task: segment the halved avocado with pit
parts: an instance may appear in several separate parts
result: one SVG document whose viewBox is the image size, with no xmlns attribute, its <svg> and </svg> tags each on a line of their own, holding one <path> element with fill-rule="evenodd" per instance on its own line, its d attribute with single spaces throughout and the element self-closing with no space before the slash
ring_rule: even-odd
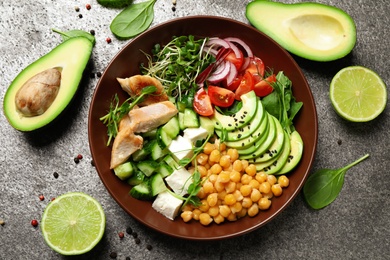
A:
<svg viewBox="0 0 390 260">
<path fill-rule="evenodd" d="M 71 38 L 60 44 L 51 51 L 34 62 L 21 71 L 13 81 L 7 90 L 4 99 L 3 108 L 5 116 L 11 125 L 16 129 L 22 131 L 32 131 L 40 128 L 52 122 L 67 106 L 75 95 L 92 52 L 93 46 L 92 42 L 84 37 Z M 51 95 L 42 95 L 42 99 L 49 97 L 52 102 L 42 111 L 35 113 L 27 113 L 21 107 L 32 101 L 26 101 L 21 98 L 21 92 L 28 91 L 32 89 L 38 93 L 42 93 L 39 88 L 42 85 L 42 90 L 49 86 L 43 84 L 31 88 L 25 87 L 32 82 L 36 83 L 36 77 L 40 81 L 44 80 L 55 71 L 60 73 L 58 86 L 53 86 L 58 91 Z"/>
<path fill-rule="evenodd" d="M 319 61 L 332 61 L 343 57 L 350 53 L 354 47 L 356 42 L 356 27 L 353 19 L 347 13 L 340 9 L 335 7 L 323 4 L 309 2 L 288 4 L 262 0 L 257 0 L 248 4 L 246 8 L 246 17 L 252 25 L 273 39 L 288 51 L 296 55 L 310 60 Z"/>
</svg>

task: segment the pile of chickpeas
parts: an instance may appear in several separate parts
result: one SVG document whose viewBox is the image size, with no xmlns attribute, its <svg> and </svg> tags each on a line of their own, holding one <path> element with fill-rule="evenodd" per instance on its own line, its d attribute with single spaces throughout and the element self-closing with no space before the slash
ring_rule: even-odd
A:
<svg viewBox="0 0 390 260">
<path fill-rule="evenodd" d="M 189 170 L 191 172 L 198 170 L 202 179 L 202 186 L 197 196 L 201 199 L 201 205 L 197 207 L 190 205 L 185 206 L 181 214 L 183 221 L 187 222 L 193 219 L 198 221 L 203 225 L 207 226 L 213 222 L 219 224 L 225 221 L 234 221 L 246 216 L 254 217 L 262 210 L 266 210 L 270 208 L 272 198 L 282 195 L 283 189 L 289 186 L 289 180 L 284 174 L 277 178 L 273 175 L 269 175 L 264 172 L 257 172 L 256 168 L 254 164 L 249 164 L 247 160 L 240 160 L 237 149 L 226 148 L 224 143 L 214 142 L 216 143 L 207 143 L 204 147 L 203 152 L 198 154 L 196 158 Z"/>
</svg>

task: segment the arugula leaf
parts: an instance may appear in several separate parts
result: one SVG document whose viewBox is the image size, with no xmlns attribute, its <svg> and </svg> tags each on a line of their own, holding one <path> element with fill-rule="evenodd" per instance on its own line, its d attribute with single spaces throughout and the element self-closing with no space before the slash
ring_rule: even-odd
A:
<svg viewBox="0 0 390 260">
<path fill-rule="evenodd" d="M 53 28 L 52 31 L 57 33 L 61 35 L 63 40 L 64 41 L 65 41 L 71 38 L 78 37 L 84 37 L 91 41 L 94 46 L 96 41 L 95 38 L 92 34 L 82 30 L 71 30 L 64 32 L 61 31 Z"/>
<path fill-rule="evenodd" d="M 110 29 L 113 34 L 120 39 L 128 39 L 133 37 L 139 34 L 148 29 L 152 22 L 154 18 L 154 5 L 157 0 L 149 0 L 141 3 L 133 4 L 127 7 L 120 13 L 114 18 L 110 25 Z"/>
</svg>

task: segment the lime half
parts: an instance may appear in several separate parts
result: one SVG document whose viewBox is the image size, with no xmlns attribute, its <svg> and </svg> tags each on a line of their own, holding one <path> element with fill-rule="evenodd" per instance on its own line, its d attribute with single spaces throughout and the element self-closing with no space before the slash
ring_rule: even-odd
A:
<svg viewBox="0 0 390 260">
<path fill-rule="evenodd" d="M 330 99 L 335 110 L 340 116 L 347 120 L 354 122 L 366 122 L 375 118 L 385 109 L 387 101 L 387 93 L 386 86 L 382 79 L 374 72 L 367 68 L 359 66 L 352 66 L 341 69 L 333 78 L 330 85 Z"/>
<path fill-rule="evenodd" d="M 105 215 L 102 207 L 95 199 L 85 193 L 75 192 L 72 192 L 61 195 L 49 203 L 44 211 L 41 221 L 41 227 L 42 233 L 47 244 L 55 251 L 63 255 L 79 255 L 90 251 L 101 239 L 105 230 Z"/>
</svg>

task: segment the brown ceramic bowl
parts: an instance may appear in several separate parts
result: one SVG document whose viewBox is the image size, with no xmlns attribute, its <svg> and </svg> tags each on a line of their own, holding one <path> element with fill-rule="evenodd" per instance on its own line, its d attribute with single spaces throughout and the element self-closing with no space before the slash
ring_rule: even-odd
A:
<svg viewBox="0 0 390 260">
<path fill-rule="evenodd" d="M 89 139 L 91 152 L 99 176 L 110 194 L 124 210 L 134 218 L 149 227 L 160 232 L 174 237 L 192 240 L 217 240 L 242 235 L 263 226 L 274 218 L 287 207 L 300 191 L 307 177 L 312 164 L 316 149 L 317 141 L 317 116 L 314 102 L 311 91 L 303 74 L 291 56 L 275 42 L 249 25 L 226 18 L 205 16 L 195 16 L 172 20 L 153 27 L 130 42 L 115 56 L 101 77 L 94 93 L 89 113 Z M 290 180 L 290 186 L 284 191 L 282 196 L 272 199 L 272 205 L 270 209 L 259 214 L 255 217 L 246 217 L 235 222 L 225 222 L 219 225 L 215 224 L 205 227 L 196 221 L 184 223 L 179 216 L 175 221 L 171 221 L 155 211 L 151 206 L 151 202 L 136 200 L 129 195 L 130 186 L 125 182 L 119 180 L 109 168 L 111 147 L 106 146 L 107 139 L 106 128 L 98 119 L 107 113 L 110 102 L 116 92 L 119 96 L 122 103 L 127 98 L 127 94 L 122 90 L 116 79 L 118 77 L 128 77 L 139 73 L 139 66 L 141 62 L 146 62 L 145 56 L 141 51 L 149 53 L 155 43 L 163 44 L 170 41 L 172 36 L 193 35 L 199 37 L 237 37 L 245 41 L 251 48 L 255 55 L 261 58 L 268 67 L 273 68 L 275 72 L 282 71 L 288 76 L 293 83 L 293 91 L 296 99 L 305 103 L 294 123 L 304 142 L 304 152 L 301 162 L 288 176 Z"/>
</svg>

